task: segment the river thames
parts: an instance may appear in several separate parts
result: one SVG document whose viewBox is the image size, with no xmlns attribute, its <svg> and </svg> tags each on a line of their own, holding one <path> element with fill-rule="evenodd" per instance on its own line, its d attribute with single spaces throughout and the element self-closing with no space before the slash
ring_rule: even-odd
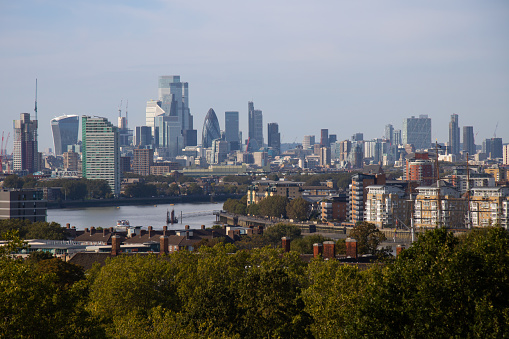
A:
<svg viewBox="0 0 509 339">
<path fill-rule="evenodd" d="M 179 222 L 172 227 L 177 228 L 188 225 L 192 228 L 198 228 L 202 225 L 210 227 L 215 223 L 215 217 L 213 211 L 222 209 L 223 202 L 218 203 L 188 203 L 130 206 L 106 207 L 72 208 L 58 209 L 48 209 L 47 214 L 47 222 L 56 222 L 64 226 L 69 223 L 78 229 L 82 229 L 93 226 L 98 227 L 109 227 L 116 226 L 118 220 L 128 220 L 132 226 L 152 226 L 156 229 L 161 229 L 166 223 L 166 216 L 168 211 L 174 210 Z M 181 212 L 183 217 L 181 221 Z"/>
</svg>

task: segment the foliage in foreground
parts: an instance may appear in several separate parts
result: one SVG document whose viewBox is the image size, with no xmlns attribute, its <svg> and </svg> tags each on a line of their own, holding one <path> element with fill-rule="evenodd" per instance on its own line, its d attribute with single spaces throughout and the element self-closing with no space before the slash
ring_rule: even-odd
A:
<svg viewBox="0 0 509 339">
<path fill-rule="evenodd" d="M 383 264 L 373 264 L 370 269 L 362 270 L 331 260 L 313 260 L 307 265 L 296 252 L 283 253 L 277 249 L 236 250 L 231 244 L 201 247 L 199 253 L 180 252 L 164 257 L 149 255 L 120 256 L 108 261 L 104 267 L 96 267 L 85 274 L 77 267 L 40 253 L 25 261 L 13 259 L 4 254 L 0 260 L 0 337 L 18 338 L 27 337 L 62 338 L 66 337 L 95 338 L 157 338 L 166 337 L 189 338 L 288 338 L 413 337 L 450 337 L 497 338 L 509 334 L 509 237 L 507 232 L 499 227 L 473 231 L 457 238 L 443 228 L 428 232 L 398 257 Z"/>
</svg>

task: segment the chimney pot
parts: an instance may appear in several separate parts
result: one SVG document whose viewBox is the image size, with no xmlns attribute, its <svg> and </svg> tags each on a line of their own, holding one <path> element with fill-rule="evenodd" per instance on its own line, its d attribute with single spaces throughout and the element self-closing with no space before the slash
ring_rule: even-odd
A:
<svg viewBox="0 0 509 339">
<path fill-rule="evenodd" d="M 357 256 L 357 242 L 355 239 L 351 238 L 347 238 L 345 242 L 346 246 L 346 253 L 347 257 L 355 258 L 356 260 Z"/>
<path fill-rule="evenodd" d="M 115 235 L 113 236 L 112 237 L 112 244 L 111 255 L 114 256 L 115 256 L 121 253 L 120 246 L 121 245 L 120 236 L 116 235 Z"/>
<path fill-rule="evenodd" d="M 396 255 L 399 256 L 402 251 L 405 250 L 405 246 L 403 245 L 397 245 L 396 250 Z"/>
<path fill-rule="evenodd" d="M 168 237 L 163 235 L 164 236 L 160 236 L 160 255 L 168 254 L 168 252 L 169 242 Z"/>
<path fill-rule="evenodd" d="M 323 255 L 324 259 L 331 259 L 335 257 L 335 242 L 333 241 L 325 241 L 323 244 Z"/>
<path fill-rule="evenodd" d="M 185 229 L 188 230 L 189 229 L 189 225 L 185 225 Z"/>
<path fill-rule="evenodd" d="M 282 247 L 285 253 L 290 251 L 290 248 L 291 238 L 287 237 L 282 237 Z"/>
<path fill-rule="evenodd" d="M 314 258 L 316 258 L 320 255 L 322 255 L 323 251 L 323 245 L 320 243 L 314 243 L 313 246 L 313 254 Z"/>
</svg>

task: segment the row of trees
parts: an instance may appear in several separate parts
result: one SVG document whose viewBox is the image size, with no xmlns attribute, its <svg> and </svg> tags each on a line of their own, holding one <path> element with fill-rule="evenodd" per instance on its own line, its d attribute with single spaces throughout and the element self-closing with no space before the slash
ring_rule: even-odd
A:
<svg viewBox="0 0 509 339">
<path fill-rule="evenodd" d="M 198 254 L 183 251 L 163 257 L 152 255 L 122 255 L 108 261 L 104 267 L 95 267 L 86 274 L 71 264 L 40 255 L 26 261 L 15 260 L 5 256 L 0 261 L 0 336 L 12 338 L 31 337 L 158 338 L 165 337 L 200 338 L 318 338 L 397 337 L 452 337 L 499 338 L 509 333 L 509 237 L 507 232 L 499 227 L 473 231 L 463 237 L 456 237 L 444 229 L 429 231 L 398 257 L 364 270 L 332 260 L 313 260 L 308 264 L 295 252 L 283 253 L 277 249 L 238 250 L 232 245 L 202 246 Z"/>
<path fill-rule="evenodd" d="M 223 205 L 223 209 L 230 213 L 245 215 L 249 214 L 262 217 L 288 218 L 296 220 L 307 220 L 310 214 L 310 204 L 304 199 L 300 197 L 290 201 L 286 197 L 280 196 L 270 196 L 265 198 L 258 203 L 247 206 L 247 196 L 244 196 L 240 199 L 228 199 Z"/>
<path fill-rule="evenodd" d="M 85 178 L 77 179 L 63 179 L 41 180 L 37 180 L 30 176 L 24 177 L 20 177 L 16 175 L 9 175 L 4 180 L 2 185 L 6 188 L 26 188 L 49 187 L 60 187 L 65 200 L 81 200 L 87 198 L 96 199 L 109 198 L 113 197 L 111 189 L 106 180 L 90 180 Z"/>
<path fill-rule="evenodd" d="M 66 240 L 65 230 L 60 224 L 53 222 L 50 223 L 41 221 L 36 222 L 32 222 L 29 220 L 7 219 L 5 220 L 0 220 L 0 238 L 4 235 L 10 232 L 16 232 L 21 239 L 37 239 L 60 240 Z"/>
</svg>

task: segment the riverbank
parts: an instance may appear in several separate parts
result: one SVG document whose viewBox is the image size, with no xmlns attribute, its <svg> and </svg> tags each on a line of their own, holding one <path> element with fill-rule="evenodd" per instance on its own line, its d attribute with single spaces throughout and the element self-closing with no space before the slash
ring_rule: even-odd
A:
<svg viewBox="0 0 509 339">
<path fill-rule="evenodd" d="M 245 194 L 223 194 L 219 195 L 189 195 L 170 197 L 133 198 L 104 199 L 100 199 L 76 201 L 69 201 L 47 202 L 47 208 L 50 209 L 80 208 L 95 207 L 127 206 L 142 205 L 174 204 L 187 203 L 196 203 L 219 202 L 223 202 L 230 198 L 235 199 L 239 199 Z"/>
</svg>

